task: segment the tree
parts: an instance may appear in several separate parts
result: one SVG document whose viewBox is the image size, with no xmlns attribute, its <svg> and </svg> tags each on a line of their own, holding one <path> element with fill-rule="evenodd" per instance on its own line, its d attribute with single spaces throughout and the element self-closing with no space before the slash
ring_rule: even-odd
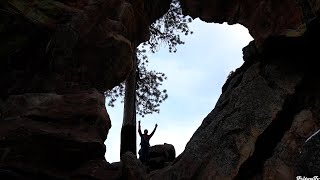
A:
<svg viewBox="0 0 320 180">
<path fill-rule="evenodd" d="M 152 114 L 154 112 L 159 113 L 160 111 L 159 107 L 162 102 L 168 98 L 167 91 L 166 89 L 161 89 L 162 82 L 167 79 L 164 73 L 153 70 L 148 70 L 147 67 L 148 59 L 146 55 L 145 50 L 137 49 L 137 65 L 135 78 L 137 82 L 136 83 L 136 100 L 137 104 L 136 108 L 137 114 L 143 117 L 148 114 Z M 120 97 L 122 102 L 124 102 L 125 92 L 125 82 L 122 83 L 106 93 L 106 95 L 109 99 L 108 105 L 114 108 L 114 104 Z"/>
<path fill-rule="evenodd" d="M 177 52 L 177 45 L 184 44 L 184 42 L 180 39 L 180 35 L 188 35 L 194 33 L 188 28 L 188 23 L 192 22 L 192 19 L 183 15 L 180 4 L 178 0 L 173 0 L 170 6 L 169 10 L 165 15 L 150 26 L 151 37 L 148 42 L 143 43 L 141 47 L 136 49 L 137 59 L 137 84 L 136 88 L 137 98 L 136 97 L 137 104 L 136 108 L 137 114 L 143 117 L 148 114 L 152 114 L 153 112 L 160 113 L 159 105 L 168 98 L 167 90 L 163 89 L 164 90 L 160 89 L 163 81 L 167 79 L 164 73 L 153 70 L 148 70 L 147 65 L 149 61 L 147 54 L 147 50 L 153 53 L 157 52 L 162 45 L 167 45 L 169 52 Z M 114 107 L 114 103 L 119 99 L 124 103 L 125 89 L 125 82 L 120 84 L 111 90 L 105 93 L 106 97 L 109 99 L 108 106 Z"/>
<path fill-rule="evenodd" d="M 179 0 L 173 0 L 167 13 L 150 26 L 151 37 L 148 42 L 143 43 L 142 47 L 136 49 L 136 57 L 134 57 L 134 69 L 130 74 L 125 82 L 116 87 L 110 91 L 106 92 L 105 95 L 110 98 L 108 105 L 113 107 L 116 100 L 122 97 L 122 102 L 124 102 L 124 115 L 121 133 L 121 141 L 120 156 L 127 151 L 130 151 L 136 154 L 136 113 L 143 117 L 154 112 L 160 113 L 159 107 L 162 102 L 168 98 L 167 91 L 159 88 L 162 84 L 163 80 L 167 79 L 164 73 L 151 70 L 147 70 L 147 65 L 149 61 L 146 53 L 148 48 L 153 54 L 160 49 L 161 45 L 168 45 L 169 52 L 177 52 L 176 46 L 184 43 L 180 38 L 180 34 L 188 35 L 193 33 L 189 28 L 187 23 L 191 23 L 192 19 L 183 15 Z"/>
</svg>

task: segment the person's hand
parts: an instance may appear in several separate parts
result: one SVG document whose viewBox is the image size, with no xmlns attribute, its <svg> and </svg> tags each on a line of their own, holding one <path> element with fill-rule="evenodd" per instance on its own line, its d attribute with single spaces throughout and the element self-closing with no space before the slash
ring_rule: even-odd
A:
<svg viewBox="0 0 320 180">
<path fill-rule="evenodd" d="M 155 127 L 159 126 L 157 125 L 156 123 Z"/>
</svg>

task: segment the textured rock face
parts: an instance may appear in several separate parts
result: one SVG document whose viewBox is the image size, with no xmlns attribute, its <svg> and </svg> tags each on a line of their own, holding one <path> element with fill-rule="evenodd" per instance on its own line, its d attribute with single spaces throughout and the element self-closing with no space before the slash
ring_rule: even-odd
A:
<svg viewBox="0 0 320 180">
<path fill-rule="evenodd" d="M 264 177 L 272 179 L 293 179 L 299 175 L 303 175 L 308 177 L 312 177 L 318 175 L 319 171 L 317 163 L 319 164 L 319 160 L 315 158 L 311 161 L 310 157 L 319 157 L 319 147 L 315 146 L 309 146 L 313 142 L 305 143 L 305 140 L 314 132 L 320 128 L 319 120 L 316 116 L 320 113 L 318 107 L 305 107 L 293 117 L 292 127 L 286 132 L 281 140 L 274 149 L 273 156 L 265 162 L 262 172 Z M 304 151 L 303 155 L 301 155 L 301 151 Z"/>
<path fill-rule="evenodd" d="M 43 93 L 45 94 L 29 94 L 10 96 L 4 104 L 2 111 L 0 134 L 1 140 L 0 148 L 1 154 L 1 167 L 5 169 L 20 169 L 21 175 L 27 177 L 34 172 L 43 172 L 43 177 L 62 177 L 69 176 L 70 172 L 74 171 L 84 163 L 90 160 L 104 157 L 105 149 L 104 142 L 107 136 L 108 131 L 111 126 L 110 120 L 106 111 L 102 95 L 96 91 L 92 91 L 73 94 L 66 94 L 62 95 Z"/>
<path fill-rule="evenodd" d="M 135 1 L 131 0 L 56 1 L 47 0 L 36 1 L 8 0 L 0 3 L 1 12 L 0 43 L 0 179 L 106 179 L 146 179 L 292 179 L 298 173 L 315 174 L 319 171 L 307 162 L 318 164 L 318 160 L 309 157 L 307 153 L 319 154 L 318 150 L 310 147 L 315 139 L 305 144 L 305 140 L 319 128 L 320 87 L 318 82 L 320 75 L 316 65 L 319 49 L 316 45 L 320 40 L 319 3 L 313 0 L 300 1 L 292 0 L 228 1 L 224 0 L 183 0 L 184 12 L 194 17 L 199 17 L 208 22 L 226 22 L 230 24 L 239 23 L 247 27 L 255 40 L 244 49 L 244 64 L 227 81 L 215 108 L 204 120 L 187 145 L 185 151 L 170 165 L 147 176 L 134 155 L 126 153 L 122 157 L 121 173 L 104 160 L 104 142 L 111 124 L 104 106 L 104 98 L 101 93 L 123 81 L 132 68 L 132 59 L 134 50 L 138 44 L 149 37 L 148 25 L 168 9 L 170 0 Z"/>
<path fill-rule="evenodd" d="M 318 49 L 314 44 L 320 40 L 318 33 L 320 29 L 318 14 L 318 3 L 307 1 L 231 1 L 221 1 L 217 0 L 205 1 L 194 1 L 184 0 L 185 13 L 202 19 L 208 22 L 217 22 L 240 23 L 247 27 L 255 40 L 243 49 L 245 63 L 230 77 L 222 88 L 223 92 L 214 109 L 204 120 L 187 145 L 185 150 L 182 154 L 171 166 L 150 175 L 150 179 L 293 179 L 298 175 L 315 175 L 318 169 L 314 167 L 318 163 L 316 158 L 310 158 L 318 154 L 317 148 L 310 148 L 310 145 L 304 145 L 307 138 L 319 129 L 320 118 L 319 116 L 320 88 L 316 81 L 320 77 L 314 57 L 318 57 Z M 307 152 L 314 155 L 306 156 Z"/>
<path fill-rule="evenodd" d="M 166 12 L 171 1 L 117 0 L 69 0 L 65 1 L 45 0 L 26 1 L 22 0 L 6 0 L 0 3 L 0 126 L 0 179 L 106 179 L 116 179 L 120 177 L 111 165 L 107 163 L 104 157 L 106 149 L 104 145 L 111 123 L 105 107 L 103 91 L 110 89 L 124 80 L 132 68 L 132 59 L 137 45 L 149 38 L 149 24 Z"/>
<path fill-rule="evenodd" d="M 173 145 L 165 143 L 166 144 L 161 145 L 157 145 L 153 146 L 150 147 L 149 156 L 149 160 L 147 164 L 147 169 L 149 172 L 154 170 L 163 168 L 169 164 L 171 162 L 175 160 L 176 152 L 175 154 L 175 149 Z"/>
<path fill-rule="evenodd" d="M 318 84 L 314 84 L 315 80 L 320 77 L 313 60 L 318 48 L 312 45 L 320 39 L 317 33 L 320 29 L 319 22 L 310 25 L 304 36 L 293 38 L 283 37 L 269 38 L 260 48 L 254 47 L 248 47 L 244 49 L 244 55 L 247 60 L 227 81 L 223 88 L 223 92 L 214 109 L 204 120 L 187 145 L 180 158 L 173 163 L 173 165 L 151 175 L 150 179 L 270 179 L 294 179 L 298 174 L 296 162 L 299 158 L 299 151 L 307 138 L 319 128 L 319 116 L 320 88 Z M 251 42 L 249 46 L 255 46 Z"/>
<path fill-rule="evenodd" d="M 164 143 L 163 145 L 157 145 L 151 146 L 149 151 L 149 155 L 151 159 L 154 157 L 164 157 L 165 161 L 166 162 L 170 162 L 174 160 L 176 155 L 174 146 L 171 144 Z"/>
<path fill-rule="evenodd" d="M 301 148 L 300 157 L 297 161 L 297 167 L 298 174 L 302 174 L 308 177 L 318 176 L 320 173 L 320 144 L 319 131 L 317 134 L 311 137 L 311 139 L 306 142 L 305 143 L 303 147 Z"/>
<path fill-rule="evenodd" d="M 140 180 L 145 180 L 146 178 L 146 173 L 144 168 L 142 164 L 133 153 L 129 152 L 125 152 L 121 157 L 122 164 L 121 169 L 121 179 Z"/>
<path fill-rule="evenodd" d="M 230 24 L 238 23 L 243 25 L 248 28 L 250 33 L 255 40 L 257 44 L 261 44 L 265 39 L 271 36 L 285 35 L 286 36 L 299 36 L 303 34 L 306 29 L 306 24 L 311 20 L 318 16 L 319 10 L 318 2 L 310 0 L 303 1 L 293 0 L 285 0 L 281 1 L 269 0 L 260 0 L 256 1 L 252 0 L 239 0 L 235 1 L 227 0 L 182 0 L 184 5 L 185 13 L 190 15 L 193 17 L 198 17 L 207 22 L 212 22 L 221 23 L 226 22 Z"/>
<path fill-rule="evenodd" d="M 124 80 L 126 76 L 132 67 L 132 55 L 137 44 L 148 39 L 148 22 L 144 13 L 144 6 L 143 1 L 138 1 L 134 3 L 122 0 L 101 1 L 97 0 L 93 1 L 67 1 L 63 4 L 58 1 L 36 1 L 30 2 L 15 0 L 8 0 L 7 4 L 4 4 L 2 9 L 6 9 L 1 14 L 1 18 L 5 20 L 3 23 L 4 27 L 1 30 L 1 35 L 6 38 L 6 42 L 3 41 L 1 55 L 1 81 L 1 95 L 26 93 L 35 92 L 45 92 L 60 91 L 72 89 L 86 89 L 94 87 L 100 90 L 104 90 L 109 89 Z M 36 13 L 28 13 L 25 9 Z"/>
</svg>

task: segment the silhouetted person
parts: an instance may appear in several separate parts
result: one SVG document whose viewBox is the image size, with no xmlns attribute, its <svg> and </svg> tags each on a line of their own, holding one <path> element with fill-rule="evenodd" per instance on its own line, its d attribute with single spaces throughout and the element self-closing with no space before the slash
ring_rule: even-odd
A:
<svg viewBox="0 0 320 180">
<path fill-rule="evenodd" d="M 144 130 L 144 134 L 142 134 L 141 129 L 140 121 L 138 121 L 139 125 L 138 126 L 138 131 L 141 138 L 141 144 L 140 142 L 141 148 L 139 152 L 139 158 L 142 163 L 146 163 L 148 159 L 149 149 L 150 145 L 149 141 L 151 137 L 152 137 L 155 132 L 158 125 L 156 124 L 154 129 L 150 135 L 148 135 L 148 130 L 146 129 Z"/>
</svg>

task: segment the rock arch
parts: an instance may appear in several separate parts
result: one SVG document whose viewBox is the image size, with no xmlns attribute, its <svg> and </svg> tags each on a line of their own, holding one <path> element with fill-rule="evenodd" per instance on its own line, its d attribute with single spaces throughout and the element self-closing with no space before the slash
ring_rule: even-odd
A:
<svg viewBox="0 0 320 180">
<path fill-rule="evenodd" d="M 133 49 L 141 42 L 148 39 L 148 25 L 168 9 L 170 1 L 118 0 L 69 1 L 62 3 L 58 1 L 36 1 L 32 3 L 15 0 L 9 0 L 0 4 L 2 24 L 1 34 L 0 73 L 0 132 L 1 172 L 16 177 L 56 179 L 81 178 L 102 178 L 109 173 L 109 178 L 113 178 L 111 169 L 99 174 L 101 167 L 109 167 L 108 163 L 104 161 L 103 153 L 105 149 L 103 144 L 111 124 L 104 106 L 104 100 L 101 91 L 111 88 L 125 79 L 131 69 Z M 254 41 L 243 49 L 245 63 L 228 79 L 223 88 L 223 92 L 213 111 L 209 113 L 191 139 L 182 155 L 170 166 L 165 169 L 154 172 L 147 177 L 153 179 L 227 179 L 273 178 L 291 179 L 303 172 L 317 172 L 309 166 L 301 167 L 299 161 L 305 162 L 299 152 L 309 151 L 310 146 L 304 146 L 304 141 L 319 128 L 319 118 L 320 86 L 317 82 L 319 77 L 316 64 L 318 47 L 313 45 L 319 41 L 319 2 L 311 0 L 306 1 L 290 0 L 279 1 L 273 0 L 247 1 L 197 0 L 182 0 L 185 13 L 208 22 L 217 22 L 240 23 L 249 29 Z M 158 6 L 157 11 L 151 11 L 153 5 Z"/>
</svg>

